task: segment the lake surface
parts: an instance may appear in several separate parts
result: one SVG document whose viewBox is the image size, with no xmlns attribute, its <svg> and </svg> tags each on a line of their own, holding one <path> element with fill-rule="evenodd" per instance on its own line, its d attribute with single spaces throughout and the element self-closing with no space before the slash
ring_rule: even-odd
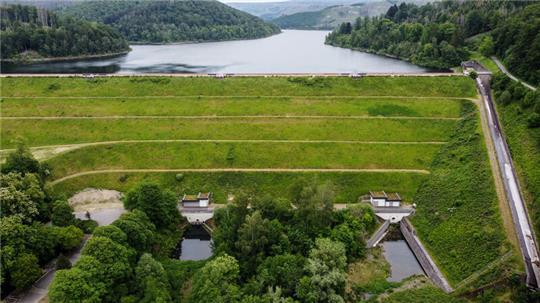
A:
<svg viewBox="0 0 540 303">
<path fill-rule="evenodd" d="M 134 73 L 138 74 L 143 73 L 348 73 L 369 72 L 392 73 L 422 73 L 428 70 L 403 61 L 346 49 L 324 45 L 324 40 L 329 31 L 315 31 L 287 30 L 280 34 L 263 39 L 205 43 L 160 45 L 133 45 L 130 53 L 124 56 L 106 59 L 26 65 L 2 65 L 2 73 L 120 73 L 127 74 Z"/>
<path fill-rule="evenodd" d="M 191 225 L 184 233 L 183 238 L 180 242 L 177 247 L 173 253 L 172 257 L 182 260 L 203 260 L 207 259 L 212 256 L 211 237 L 202 226 L 198 225 Z"/>
<path fill-rule="evenodd" d="M 384 250 L 383 255 L 391 266 L 391 276 L 387 280 L 391 282 L 399 282 L 411 276 L 424 274 L 423 270 L 405 240 L 395 240 L 391 241 L 385 241 L 381 243 Z"/>
</svg>

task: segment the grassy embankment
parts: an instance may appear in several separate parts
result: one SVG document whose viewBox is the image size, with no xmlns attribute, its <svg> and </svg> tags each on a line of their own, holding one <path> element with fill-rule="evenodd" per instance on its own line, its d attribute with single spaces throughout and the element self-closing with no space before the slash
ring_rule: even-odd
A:
<svg viewBox="0 0 540 303">
<path fill-rule="evenodd" d="M 333 169 L 368 168 L 426 169 L 440 145 L 427 142 L 444 142 L 457 123 L 462 105 L 468 102 L 460 99 L 474 97 L 474 88 L 468 79 L 459 77 L 368 77 L 360 79 L 339 78 L 229 78 L 220 80 L 211 78 L 133 78 L 6 78 L 1 80 L 5 89 L 2 103 L 4 117 L 39 116 L 61 118 L 53 120 L 3 119 L 2 148 L 14 148 L 15 138 L 24 138 L 30 147 L 94 142 L 136 140 L 299 140 L 303 142 L 140 142 L 85 146 L 50 159 L 54 179 L 82 171 L 101 169 L 206 168 L 291 168 Z M 267 193 L 277 196 L 288 196 L 293 185 L 301 181 L 331 182 L 335 185 L 338 202 L 354 202 L 361 195 L 374 188 L 400 192 L 409 202 L 425 174 L 401 172 L 285 172 L 276 173 L 186 172 L 182 181 L 175 180 L 176 173 L 120 172 L 77 177 L 55 185 L 56 191 L 69 194 L 88 186 L 126 190 L 144 178 L 156 180 L 179 193 L 211 189 L 220 203 L 226 200 L 227 194 L 241 190 L 261 194 Z M 103 117 L 96 119 L 73 119 L 60 117 Z M 135 119 L 110 116 L 152 116 Z M 190 118 L 185 116 L 229 116 L 225 117 Z M 414 142 L 420 144 L 395 144 L 400 142 Z"/>
<path fill-rule="evenodd" d="M 499 258 L 511 248 L 507 242 L 503 231 L 493 179 L 481 129 L 478 122 L 478 116 L 473 105 L 467 105 L 464 109 L 466 118 L 461 121 L 451 136 L 447 145 L 436 155 L 431 168 L 431 174 L 420 187 L 414 198 L 418 210 L 412 220 L 418 231 L 420 237 L 450 282 L 454 285 Z"/>
</svg>

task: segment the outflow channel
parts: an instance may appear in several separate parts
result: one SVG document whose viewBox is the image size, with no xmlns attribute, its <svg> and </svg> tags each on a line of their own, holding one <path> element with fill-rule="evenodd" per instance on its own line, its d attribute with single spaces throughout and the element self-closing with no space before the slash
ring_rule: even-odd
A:
<svg viewBox="0 0 540 303">
<path fill-rule="evenodd" d="M 527 285 L 530 287 L 538 288 L 540 279 L 540 263 L 538 251 L 534 234 L 532 230 L 524 201 L 520 191 L 515 171 L 508 147 L 501 132 L 500 125 L 491 94 L 490 83 L 491 75 L 485 73 L 479 74 L 476 82 L 479 89 L 487 112 L 488 124 L 496 152 L 499 167 L 503 181 L 508 201 L 510 204 L 512 216 L 520 245 L 523 258 L 525 262 L 527 278 Z"/>
</svg>

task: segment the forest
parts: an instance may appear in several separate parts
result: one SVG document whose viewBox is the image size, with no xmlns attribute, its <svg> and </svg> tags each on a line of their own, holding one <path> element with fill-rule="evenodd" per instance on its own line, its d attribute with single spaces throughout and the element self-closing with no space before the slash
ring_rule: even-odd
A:
<svg viewBox="0 0 540 303">
<path fill-rule="evenodd" d="M 181 261 L 169 258 L 172 246 L 168 244 L 178 241 L 183 225 L 180 215 L 176 210 L 175 195 L 154 183 L 144 182 L 128 192 L 123 204 L 130 212 L 123 215 L 111 225 L 96 228 L 91 239 L 85 245 L 81 258 L 73 268 L 59 271 L 50 288 L 49 297 L 50 302 L 276 302 L 344 302 L 347 264 L 365 256 L 364 237 L 374 230 L 377 221 L 371 207 L 358 205 L 338 212 L 333 211 L 333 191 L 330 184 L 317 185 L 299 184 L 295 188 L 299 206 L 295 209 L 289 200 L 266 197 L 257 197 L 240 194 L 235 197 L 235 202 L 217 210 L 214 216 L 213 250 L 214 256 L 208 261 Z M 191 279 L 189 292 L 181 291 L 187 279 Z"/>
<path fill-rule="evenodd" d="M 56 57 L 69 57 L 103 55 L 126 52 L 130 50 L 126 40 L 115 30 L 108 26 L 94 22 L 83 21 L 68 17 L 59 16 L 53 12 L 31 6 L 11 5 L 9 6 L 0 6 L 0 30 L 1 58 L 22 61 L 33 59 Z"/>
<path fill-rule="evenodd" d="M 400 58 L 425 67 L 445 70 L 457 66 L 469 57 L 471 51 L 481 51 L 486 55 L 498 55 L 511 70 L 524 79 L 535 84 L 539 84 L 540 22 L 540 5 L 529 2 L 507 1 L 443 1 L 421 6 L 404 3 L 390 7 L 384 16 L 359 18 L 354 24 L 344 23 L 327 37 L 326 43 L 337 46 L 357 49 Z"/>
<path fill-rule="evenodd" d="M 86 1 L 70 6 L 60 11 L 61 14 L 78 18 L 101 22 L 114 27 L 131 42 L 144 43 L 167 43 L 189 41 L 216 41 L 242 39 L 252 39 L 265 37 L 281 32 L 277 26 L 266 23 L 258 18 L 232 8 L 217 1 L 101 1 Z"/>
</svg>

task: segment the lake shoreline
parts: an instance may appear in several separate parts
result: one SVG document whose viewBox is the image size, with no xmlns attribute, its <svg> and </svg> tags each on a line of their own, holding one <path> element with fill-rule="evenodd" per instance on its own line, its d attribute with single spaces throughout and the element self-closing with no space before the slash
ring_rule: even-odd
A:
<svg viewBox="0 0 540 303">
<path fill-rule="evenodd" d="M 118 57 L 123 56 L 128 54 L 132 49 L 130 48 L 129 50 L 121 52 L 103 54 L 93 55 L 72 56 L 60 57 L 39 58 L 23 60 L 15 59 L 1 59 L 0 62 L 3 64 L 12 64 L 29 65 L 42 63 L 61 62 L 81 61 L 99 59 L 105 59 Z"/>
</svg>

